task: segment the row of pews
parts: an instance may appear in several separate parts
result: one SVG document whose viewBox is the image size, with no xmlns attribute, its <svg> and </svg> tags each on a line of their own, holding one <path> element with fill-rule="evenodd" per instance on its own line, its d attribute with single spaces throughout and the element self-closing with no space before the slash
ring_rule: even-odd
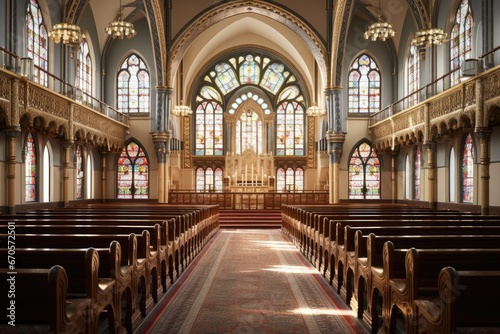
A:
<svg viewBox="0 0 500 334">
<path fill-rule="evenodd" d="M 372 333 L 456 333 L 458 329 L 467 328 L 468 333 L 479 328 L 500 331 L 500 217 L 436 210 L 393 204 L 362 205 L 306 205 L 300 206 L 282 205 L 282 230 L 300 250 L 317 268 L 370 329 Z"/>
<path fill-rule="evenodd" d="M 0 269 L 2 280 L 12 284 L 7 289 L 15 294 L 8 298 L 3 298 L 2 307 L 10 317 L 2 317 L 0 332 L 10 332 L 14 323 L 19 328 L 37 328 L 39 332 L 62 333 L 132 333 L 161 297 L 183 272 L 219 228 L 219 207 L 214 205 L 198 205 L 138 204 L 128 203 L 124 204 L 107 204 L 59 209 L 51 209 L 13 215 L 0 215 L 0 255 L 2 259 L 10 259 L 7 267 Z"/>
</svg>

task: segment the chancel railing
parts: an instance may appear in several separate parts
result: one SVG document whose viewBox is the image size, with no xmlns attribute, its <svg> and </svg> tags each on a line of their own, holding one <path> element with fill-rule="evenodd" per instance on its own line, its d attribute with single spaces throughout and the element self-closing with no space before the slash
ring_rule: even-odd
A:
<svg viewBox="0 0 500 334">
<path fill-rule="evenodd" d="M 169 203 L 174 204 L 208 204 L 213 205 L 218 204 L 221 209 L 235 209 L 240 210 L 244 209 L 257 210 L 276 210 L 281 209 L 281 204 L 294 204 L 298 205 L 305 204 L 328 204 L 329 198 L 328 192 L 324 191 L 283 192 L 203 192 L 198 192 L 186 190 L 173 190 L 169 192 Z"/>
</svg>

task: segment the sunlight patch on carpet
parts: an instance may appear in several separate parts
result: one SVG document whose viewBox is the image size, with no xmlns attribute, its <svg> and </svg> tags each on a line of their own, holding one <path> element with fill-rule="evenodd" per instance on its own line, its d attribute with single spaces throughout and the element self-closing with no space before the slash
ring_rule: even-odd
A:
<svg viewBox="0 0 500 334">
<path fill-rule="evenodd" d="M 356 317 L 356 316 L 355 312 L 351 310 L 331 309 L 321 309 L 303 308 L 299 308 L 292 311 L 292 312 L 296 314 L 309 315 L 334 315 L 349 316 Z"/>
<path fill-rule="evenodd" d="M 297 274 L 317 274 L 318 272 L 315 268 L 309 267 L 299 266 L 279 265 L 275 265 L 270 268 L 263 269 L 267 271 L 279 272 Z"/>
</svg>

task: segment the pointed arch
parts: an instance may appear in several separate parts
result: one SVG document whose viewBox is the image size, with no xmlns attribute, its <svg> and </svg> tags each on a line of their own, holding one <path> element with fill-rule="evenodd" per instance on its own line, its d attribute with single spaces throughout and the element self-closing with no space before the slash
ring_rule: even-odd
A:
<svg viewBox="0 0 500 334">
<path fill-rule="evenodd" d="M 223 169 L 220 167 L 216 167 L 214 168 L 209 166 L 205 168 L 200 167 L 196 169 L 196 177 L 195 186 L 197 192 L 206 192 L 204 191 L 213 192 L 222 192 L 223 188 Z"/>
<path fill-rule="evenodd" d="M 472 11 L 469 0 L 462 0 L 457 10 L 454 23 L 450 35 L 450 62 L 451 60 L 450 70 L 452 71 L 460 67 L 464 60 L 472 57 L 472 38 L 473 18 Z M 451 81 L 451 86 L 460 83 L 460 75 L 459 71 L 452 72 Z"/>
<path fill-rule="evenodd" d="M 76 55 L 76 65 L 77 65 L 75 85 L 83 93 L 82 96 L 81 101 L 88 103 L 92 103 L 92 96 L 93 94 L 92 89 L 94 80 L 93 79 L 94 75 L 93 71 L 93 63 L 88 42 L 84 38 L 80 42 Z"/>
<path fill-rule="evenodd" d="M 367 53 L 363 52 L 353 60 L 348 73 L 348 110 L 350 114 L 366 115 L 367 114 L 377 112 L 380 110 L 381 96 L 381 75 L 377 61 Z"/>
<path fill-rule="evenodd" d="M 133 138 L 129 138 L 126 142 L 124 147 L 117 161 L 117 199 L 145 199 L 149 198 L 149 159 L 146 151 L 140 142 Z"/>
<path fill-rule="evenodd" d="M 83 199 L 84 197 L 84 193 L 85 171 L 85 166 L 83 157 L 82 146 L 78 143 L 75 148 L 75 159 L 76 165 L 75 163 L 76 173 L 76 199 Z"/>
<path fill-rule="evenodd" d="M 44 21 L 43 15 L 37 0 L 30 0 L 27 5 L 26 14 L 27 46 L 27 57 L 33 59 L 33 64 L 44 70 L 42 71 L 35 67 L 34 72 L 34 81 L 44 86 L 48 87 L 48 75 L 45 71 L 48 71 L 49 56 L 48 47 L 48 31 Z"/>
<path fill-rule="evenodd" d="M 25 165 L 25 202 L 36 202 L 38 199 L 38 155 L 36 142 L 35 138 L 32 133 L 28 132 L 27 131 L 25 139 L 24 157 Z"/>
<path fill-rule="evenodd" d="M 276 170 L 276 186 L 277 192 L 300 192 L 304 190 L 304 172 L 303 168 L 299 167 L 294 168 L 290 167 L 286 168 L 281 167 Z"/>
<path fill-rule="evenodd" d="M 375 151 L 368 140 L 363 139 L 355 146 L 350 155 L 348 170 L 348 178 L 349 188 L 348 193 L 349 199 L 380 199 L 381 191 L 381 175 L 380 162 Z"/>
<path fill-rule="evenodd" d="M 463 142 L 462 160 L 461 171 L 462 171 L 461 178 L 462 190 L 461 188 L 462 200 L 463 203 L 472 203 L 474 199 L 474 151 L 472 135 L 468 133 Z"/>
<path fill-rule="evenodd" d="M 142 57 L 136 52 L 131 52 L 122 62 L 117 72 L 116 83 L 117 90 L 116 93 L 117 105 L 118 111 L 129 115 L 140 114 L 145 114 L 150 112 L 150 76 L 148 66 Z"/>
</svg>

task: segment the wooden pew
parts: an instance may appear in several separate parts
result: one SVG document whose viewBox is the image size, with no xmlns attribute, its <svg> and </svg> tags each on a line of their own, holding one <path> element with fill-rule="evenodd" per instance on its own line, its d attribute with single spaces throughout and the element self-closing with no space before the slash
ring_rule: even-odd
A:
<svg viewBox="0 0 500 334">
<path fill-rule="evenodd" d="M 67 283 L 68 291 L 65 299 L 87 299 L 90 301 L 87 308 L 86 317 L 86 333 L 96 333 L 99 325 L 99 319 L 102 313 L 106 315 L 108 325 L 108 329 L 111 333 L 115 333 L 120 329 L 119 317 L 116 315 L 121 313 L 116 309 L 115 296 L 115 281 L 110 277 L 99 277 L 100 258 L 99 253 L 109 254 L 109 249 L 99 249 L 90 248 L 86 249 L 78 248 L 69 249 L 51 248 L 44 249 L 28 248 L 22 248 L 16 247 L 15 258 L 16 256 L 16 269 L 23 269 L 41 268 L 50 269 L 56 264 L 62 266 L 65 270 L 68 276 Z M 0 248 L 0 256 L 7 258 L 8 249 L 4 248 Z"/>
<path fill-rule="evenodd" d="M 458 271 L 451 267 L 444 267 L 440 273 L 438 279 L 439 299 L 416 299 L 414 303 L 416 332 L 421 333 L 427 332 L 432 333 L 456 333 L 458 328 L 462 327 L 463 332 L 473 329 L 479 332 L 482 327 L 484 332 L 491 331 L 494 326 L 497 333 L 500 329 L 500 302 L 500 271 Z"/>
<path fill-rule="evenodd" d="M 66 272 L 63 267 L 57 265 L 47 269 L 15 269 L 15 296 L 11 299 L 5 295 L 2 299 L 2 309 L 7 311 L 7 317 L 2 317 L 2 323 L 0 327 L 0 331 L 7 333 L 13 328 L 18 328 L 22 331 L 25 325 L 29 326 L 40 325 L 43 331 L 54 333 L 87 333 L 87 323 L 86 318 L 91 302 L 90 298 L 83 298 L 67 299 L 68 279 Z M 10 270 L 1 268 L 0 273 L 1 280 L 10 284 L 8 280 L 12 275 Z M 15 308 L 12 314 L 15 318 L 14 327 L 6 323 L 12 321 L 10 308 Z M 10 300 L 14 300 L 15 304 L 11 307 Z"/>
<path fill-rule="evenodd" d="M 415 330 L 414 321 L 416 314 L 415 305 L 415 300 L 420 299 L 432 299 L 439 298 L 438 275 L 443 267 L 443 263 L 458 270 L 488 271 L 492 270 L 496 271 L 500 270 L 500 249 L 487 249 L 483 248 L 467 249 L 418 249 L 412 248 L 408 250 L 397 250 L 406 252 L 404 271 L 402 275 L 396 267 L 391 270 L 393 274 L 390 280 L 390 302 L 383 308 L 387 307 L 387 316 L 384 320 L 384 330 L 391 333 L 396 331 L 398 313 L 401 312 L 404 320 L 405 331 L 410 333 Z"/>
</svg>

